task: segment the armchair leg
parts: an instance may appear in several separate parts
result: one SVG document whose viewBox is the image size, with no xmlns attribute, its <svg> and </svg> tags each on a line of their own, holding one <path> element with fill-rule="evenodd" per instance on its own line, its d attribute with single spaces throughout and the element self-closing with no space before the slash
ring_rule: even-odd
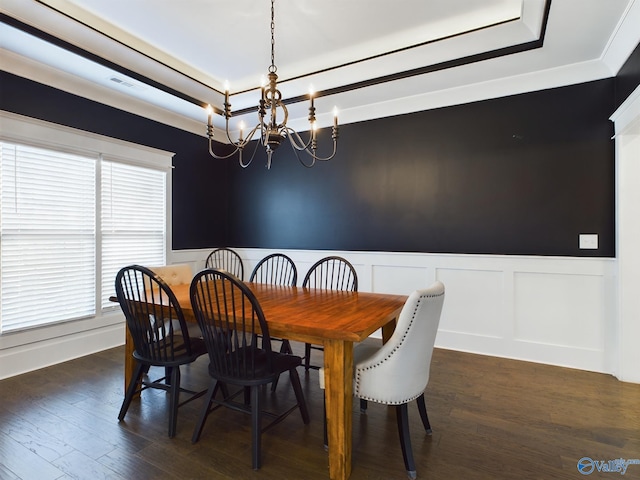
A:
<svg viewBox="0 0 640 480">
<path fill-rule="evenodd" d="M 428 417 L 425 403 L 424 392 L 416 399 L 418 408 L 422 421 L 424 427 L 427 435 L 431 435 L 432 431 Z"/>
<path fill-rule="evenodd" d="M 396 406 L 397 423 L 401 446 L 404 461 L 408 476 L 411 480 L 416 478 L 416 471 L 415 464 L 412 452 L 410 437 L 408 418 L 408 408 L 406 403 L 401 405 Z"/>
<path fill-rule="evenodd" d="M 360 413 L 362 414 L 366 414 L 366 412 L 368 405 L 367 400 L 363 399 L 360 399 Z"/>
</svg>

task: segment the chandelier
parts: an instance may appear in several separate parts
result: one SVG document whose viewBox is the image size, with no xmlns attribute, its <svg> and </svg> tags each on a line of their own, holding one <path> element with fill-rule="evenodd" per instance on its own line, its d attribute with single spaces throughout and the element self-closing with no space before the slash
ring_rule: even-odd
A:
<svg viewBox="0 0 640 480">
<path fill-rule="evenodd" d="M 306 141 L 293 129 L 287 125 L 288 111 L 277 85 L 277 68 L 275 64 L 275 39 L 274 0 L 271 0 L 271 64 L 268 70 L 268 84 L 260 87 L 261 95 L 258 105 L 258 122 L 243 139 L 243 127 L 241 123 L 238 140 L 234 142 L 231 138 L 229 127 L 229 121 L 232 115 L 229 99 L 229 88 L 225 86 L 224 114 L 226 121 L 226 135 L 228 140 L 235 148 L 231 153 L 224 155 L 217 155 L 213 150 L 213 141 L 214 131 L 212 123 L 213 108 L 208 104 L 207 109 L 208 117 L 207 132 L 210 155 L 217 159 L 227 159 L 239 152 L 239 164 L 245 169 L 251 164 L 259 144 L 263 145 L 267 154 L 267 170 L 271 165 L 273 152 L 287 139 L 300 163 L 309 168 L 313 167 L 316 161 L 330 161 L 335 155 L 337 150 L 338 128 L 337 111 L 334 107 L 334 120 L 332 130 L 332 153 L 328 156 L 324 157 L 317 155 L 317 133 L 314 100 L 314 94 L 310 92 L 310 103 L 308 119 L 310 128 L 308 137 Z M 244 149 L 258 132 L 260 137 L 256 144 L 250 159 L 245 163 L 242 158 Z M 309 159 L 305 162 L 298 152 L 308 155 Z"/>
</svg>

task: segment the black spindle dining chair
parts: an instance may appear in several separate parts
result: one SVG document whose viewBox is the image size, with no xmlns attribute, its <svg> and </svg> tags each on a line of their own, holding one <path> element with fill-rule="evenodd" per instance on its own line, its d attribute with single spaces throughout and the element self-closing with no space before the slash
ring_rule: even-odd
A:
<svg viewBox="0 0 640 480">
<path fill-rule="evenodd" d="M 128 330 L 133 340 L 134 348 L 133 356 L 136 362 L 134 373 L 129 384 L 118 417 L 119 421 L 123 420 L 134 396 L 148 388 L 162 389 L 169 392 L 169 437 L 175 437 L 178 407 L 203 395 L 206 391 L 196 392 L 180 388 L 180 366 L 194 362 L 200 356 L 206 353 L 205 345 L 202 339 L 190 337 L 182 310 L 169 286 L 156 274 L 148 268 L 136 265 L 121 268 L 117 275 L 115 283 L 117 298 L 125 316 Z M 149 371 L 149 367 L 164 367 L 165 376 L 156 380 L 150 380 L 145 374 Z M 190 394 L 185 401 L 179 404 L 179 396 L 181 392 Z"/>
<path fill-rule="evenodd" d="M 233 274 L 241 280 L 244 280 L 244 267 L 243 262 L 239 254 L 234 249 L 226 248 L 218 248 L 212 251 L 208 256 L 205 263 L 205 268 L 212 268 L 225 270 Z"/>
<path fill-rule="evenodd" d="M 209 354 L 209 373 L 212 379 L 200 416 L 193 433 L 192 442 L 198 441 L 209 413 L 222 406 L 250 413 L 252 418 L 252 466 L 257 470 L 261 465 L 261 433 L 298 408 L 304 423 L 308 424 L 310 420 L 297 369 L 302 361 L 301 357 L 272 351 L 268 325 L 261 307 L 253 292 L 237 277 L 224 270 L 207 269 L 195 275 L 190 288 L 191 302 Z M 263 386 L 274 382 L 279 375 L 287 370 L 297 403 L 285 411 L 279 413 L 263 411 L 261 391 Z M 263 414 L 274 419 L 263 428 L 262 423 Z M 242 387 L 237 393 L 228 394 L 230 385 Z M 235 396 L 245 392 L 244 402 L 235 401 Z M 217 399 L 216 395 L 220 390 L 223 399 Z M 246 394 L 250 390 L 250 399 Z"/>
<path fill-rule="evenodd" d="M 295 286 L 297 283 L 297 269 L 292 259 L 284 254 L 279 253 L 275 253 L 267 256 L 258 262 L 251 274 L 249 282 L 264 283 L 276 285 Z M 293 352 L 289 340 L 280 338 L 272 337 L 271 341 L 281 341 L 280 352 L 292 354 Z M 272 385 L 272 391 L 276 390 L 278 378 Z"/>
<path fill-rule="evenodd" d="M 309 269 L 304 278 L 302 286 L 312 288 L 349 291 L 358 291 L 358 280 L 356 271 L 352 264 L 344 258 L 337 256 L 329 256 L 319 260 Z M 323 346 L 306 343 L 304 360 L 305 370 L 314 369 L 319 369 L 320 366 L 311 364 L 311 349 L 323 351 Z"/>
</svg>

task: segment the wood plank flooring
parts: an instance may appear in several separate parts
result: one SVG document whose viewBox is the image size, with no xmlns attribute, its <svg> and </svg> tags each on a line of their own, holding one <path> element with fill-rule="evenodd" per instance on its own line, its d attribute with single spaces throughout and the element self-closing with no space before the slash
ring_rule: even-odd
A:
<svg viewBox="0 0 640 480">
<path fill-rule="evenodd" d="M 123 423 L 116 420 L 123 396 L 123 346 L 27 374 L 0 381 L 0 480 L 97 479 L 151 480 L 156 479 L 328 479 L 327 457 L 322 445 L 322 392 L 318 386 L 318 372 L 299 370 L 312 417 L 311 425 L 304 426 L 297 411 L 263 435 L 263 466 L 258 472 L 251 469 L 249 416 L 220 409 L 210 415 L 199 442 L 191 445 L 191 435 L 201 404 L 201 398 L 180 408 L 176 438 L 167 438 L 166 393 L 146 390 L 140 401 L 134 401 Z M 435 349 L 426 400 L 434 435 L 424 436 L 415 402 L 410 406 L 411 434 L 419 477 L 425 479 L 640 479 L 640 465 L 630 465 L 622 478 L 619 473 L 597 471 L 587 476 L 578 473 L 577 461 L 586 456 L 598 461 L 621 459 L 640 459 L 640 385 L 619 382 L 612 376 L 524 362 Z M 406 479 L 397 434 L 394 410 L 370 402 L 367 415 L 359 414 L 358 403 L 354 399 L 352 479 Z M 204 390 L 208 383 L 205 357 L 182 371 L 183 385 Z M 286 375 L 281 378 L 276 394 L 264 393 L 274 408 L 290 405 L 294 399 Z"/>
</svg>

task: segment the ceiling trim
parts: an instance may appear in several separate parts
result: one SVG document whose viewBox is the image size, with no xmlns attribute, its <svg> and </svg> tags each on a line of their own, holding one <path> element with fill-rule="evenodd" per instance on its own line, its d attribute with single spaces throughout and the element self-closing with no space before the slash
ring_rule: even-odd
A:
<svg viewBox="0 0 640 480">
<path fill-rule="evenodd" d="M 182 99 L 186 101 L 202 107 L 206 107 L 207 103 L 193 97 L 152 79 L 88 51 L 21 21 L 4 13 L 0 12 L 0 22 L 24 32 L 84 58 L 105 67 L 121 73 L 164 92 Z M 168 68 L 171 68 L 152 58 L 148 57 L 151 60 L 160 63 Z"/>
<path fill-rule="evenodd" d="M 520 16 L 501 21 L 449 35 L 443 36 L 415 44 L 380 53 L 366 57 L 310 72 L 283 79 L 278 79 L 278 83 L 281 84 L 328 72 L 346 67 L 355 65 L 402 52 L 407 51 L 462 36 L 514 22 L 521 20 Z M 259 87 L 254 87 L 235 92 L 231 95 L 236 95 L 246 93 L 256 89 Z M 316 98 L 319 97 L 321 92 L 316 92 Z"/>
<path fill-rule="evenodd" d="M 545 0 L 544 11 L 539 36 L 536 40 L 500 48 L 463 57 L 377 77 L 315 92 L 316 98 L 334 95 L 435 72 L 536 49 L 543 47 L 552 0 Z M 206 107 L 207 103 L 107 59 L 68 42 L 8 15 L 0 12 L 0 21 L 6 24 L 103 66 L 113 70 L 200 107 Z M 519 19 L 511 19 L 471 30 L 405 47 L 387 52 L 283 80 L 279 83 L 287 82 L 352 65 L 456 37 L 497 26 L 513 22 Z M 39 0 L 35 1 L 40 4 L 129 49 L 166 68 L 219 93 L 216 89 L 139 50 L 134 48 L 103 32 Z M 283 99 L 284 104 L 290 105 L 308 100 L 307 94 Z M 255 112 L 255 106 L 232 111 L 233 116 Z M 214 111 L 218 114 L 223 114 L 222 110 L 214 106 Z M 245 93 L 250 90 L 234 93 L 234 94 Z"/>
<path fill-rule="evenodd" d="M 381 84 L 434 72 L 467 65 L 474 63 L 532 50 L 543 47 L 551 4 L 551 0 L 546 0 L 539 38 L 536 40 L 463 57 L 395 73 L 319 91 L 314 93 L 315 98 L 334 95 Z M 282 100 L 287 105 L 309 100 L 307 95 L 301 95 Z M 321 73 L 382 56 L 381 55 L 314 72 L 314 74 Z M 255 111 L 255 106 L 233 111 L 233 115 L 243 115 Z M 470 32 L 465 32 L 407 48 L 413 48 L 437 41 L 456 37 Z M 472 31 L 479 31 L 489 27 L 512 22 L 512 20 L 485 27 L 479 28 Z M 305 77 L 303 76 L 287 79 L 292 80 Z M 278 82 L 283 83 L 288 80 Z"/>
</svg>

